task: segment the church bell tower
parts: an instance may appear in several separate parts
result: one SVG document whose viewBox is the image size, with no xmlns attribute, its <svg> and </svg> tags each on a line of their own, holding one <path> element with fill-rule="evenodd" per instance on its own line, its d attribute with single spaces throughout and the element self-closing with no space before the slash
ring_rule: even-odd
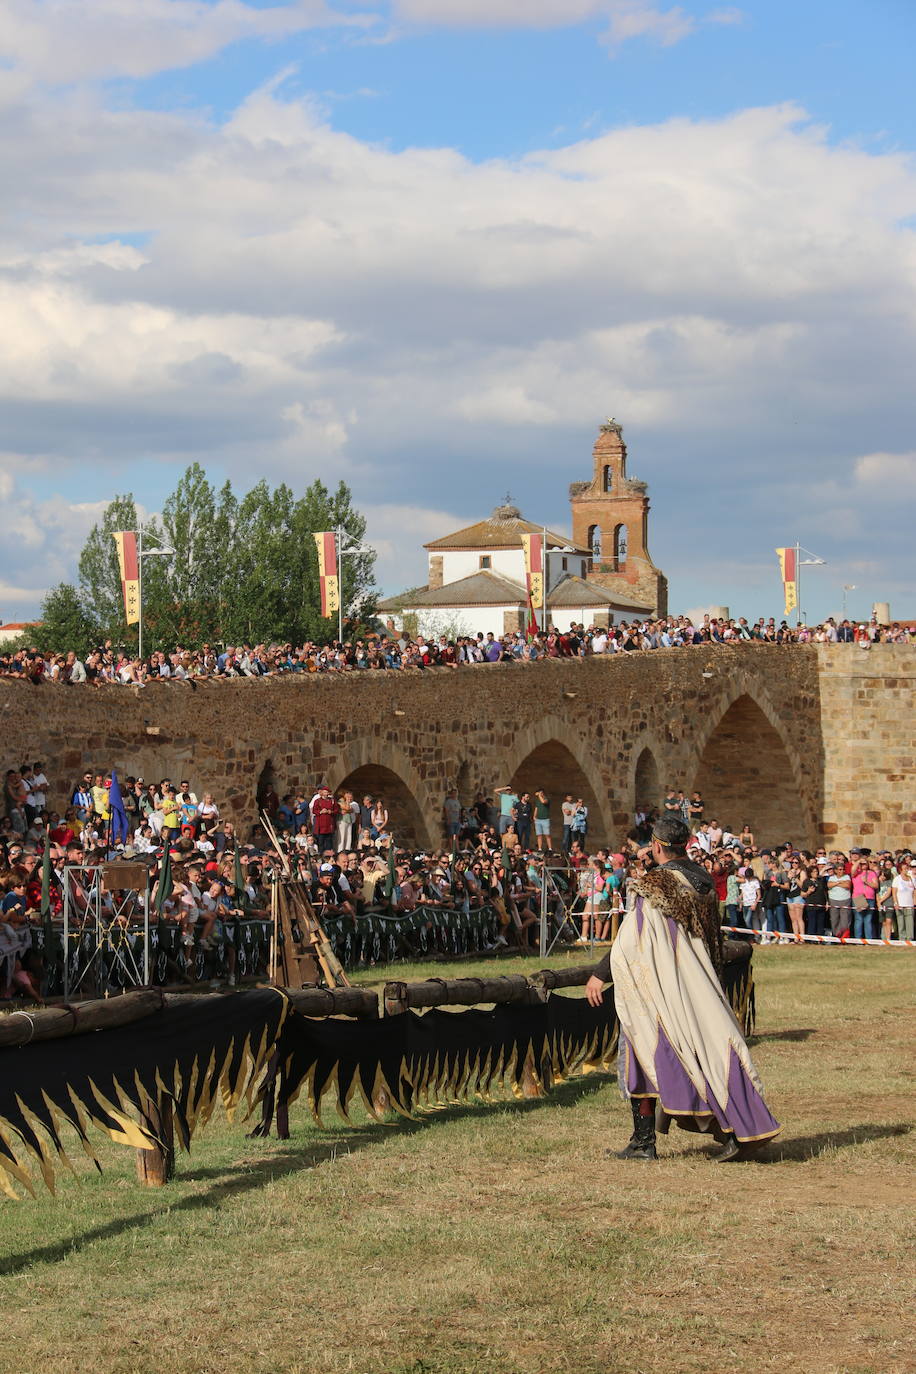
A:
<svg viewBox="0 0 916 1374">
<path fill-rule="evenodd" d="M 651 560 L 648 547 L 648 518 L 650 507 L 647 484 L 634 477 L 628 477 L 626 469 L 627 453 L 620 424 L 610 419 L 601 426 L 593 451 L 593 476 L 591 481 L 571 483 L 570 490 L 573 544 L 591 552 L 588 579 L 652 610 L 658 616 L 667 615 L 667 580 Z"/>
</svg>

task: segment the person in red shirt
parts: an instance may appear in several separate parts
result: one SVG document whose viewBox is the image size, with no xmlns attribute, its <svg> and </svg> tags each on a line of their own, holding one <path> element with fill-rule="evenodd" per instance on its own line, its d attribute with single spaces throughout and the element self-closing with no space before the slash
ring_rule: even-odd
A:
<svg viewBox="0 0 916 1374">
<path fill-rule="evenodd" d="M 312 829 L 320 851 L 326 847 L 333 847 L 333 839 L 339 808 L 327 785 L 323 785 L 311 805 L 312 821 Z"/>
<path fill-rule="evenodd" d="M 70 823 L 71 819 L 70 814 L 62 820 L 57 813 L 51 813 L 49 821 L 49 835 L 52 842 L 63 848 L 67 848 L 74 843 L 77 837 Z"/>
</svg>

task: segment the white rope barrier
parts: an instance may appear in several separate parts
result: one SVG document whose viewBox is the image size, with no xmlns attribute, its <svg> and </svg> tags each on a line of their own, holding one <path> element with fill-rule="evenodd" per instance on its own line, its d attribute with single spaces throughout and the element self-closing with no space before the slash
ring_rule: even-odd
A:
<svg viewBox="0 0 916 1374">
<path fill-rule="evenodd" d="M 773 943 L 806 943 L 906 948 L 916 948 L 916 940 L 891 940 L 887 939 L 844 936 L 797 935 L 791 932 L 753 930 L 749 928 L 722 925 L 722 930 L 729 933 L 750 934 Z"/>
</svg>

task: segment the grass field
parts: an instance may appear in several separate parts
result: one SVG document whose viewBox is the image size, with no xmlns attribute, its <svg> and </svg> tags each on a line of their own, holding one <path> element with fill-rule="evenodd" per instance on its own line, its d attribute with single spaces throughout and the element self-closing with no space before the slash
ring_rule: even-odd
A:
<svg viewBox="0 0 916 1374">
<path fill-rule="evenodd" d="M 135 1183 L 133 1152 L 108 1146 L 105 1175 L 62 1176 L 59 1197 L 0 1204 L 2 1215 L 0 1371 L 21 1374 L 276 1371 L 292 1374 L 505 1374 L 509 1371 L 799 1371 L 889 1374 L 916 1369 L 914 1305 L 916 956 L 909 952 L 787 948 L 756 953 L 759 1034 L 752 1051 L 784 1134 L 750 1164 L 715 1166 L 695 1138 L 672 1130 L 657 1164 L 609 1162 L 603 1152 L 626 1141 L 631 1121 L 612 1079 L 591 1077 L 566 1084 L 545 1101 L 449 1108 L 423 1122 L 319 1131 L 294 1107 L 291 1141 L 247 1141 L 244 1125 L 214 1121 L 179 1161 L 176 1183 L 150 1191 Z M 501 962 L 500 971 L 538 967 L 538 960 Z"/>
</svg>

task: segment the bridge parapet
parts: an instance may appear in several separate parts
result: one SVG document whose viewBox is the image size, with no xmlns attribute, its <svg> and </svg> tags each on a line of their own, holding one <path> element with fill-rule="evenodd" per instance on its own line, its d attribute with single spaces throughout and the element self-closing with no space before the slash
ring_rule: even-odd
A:
<svg viewBox="0 0 916 1374">
<path fill-rule="evenodd" d="M 913 700 L 916 654 L 905 646 L 775 646 L 754 644 L 662 651 L 580 661 L 484 665 L 451 671 L 151 684 L 141 689 L 112 686 L 71 688 L 0 681 L 6 765 L 41 758 L 51 781 L 50 802 L 63 810 L 76 777 L 89 767 L 154 778 L 190 776 L 196 791 L 211 790 L 224 813 L 247 829 L 255 820 L 257 782 L 271 778 L 279 795 L 320 782 L 385 794 L 403 837 L 426 847 L 441 842 L 441 804 L 447 785 L 458 785 L 465 801 L 506 782 L 533 789 L 541 780 L 552 796 L 556 837 L 563 792 L 583 796 L 591 808 L 591 841 L 618 842 L 631 824 L 636 801 L 659 805 L 666 785 L 703 790 L 708 815 L 735 826 L 749 819 L 763 843 L 789 838 L 812 848 L 823 839 L 847 847 L 855 842 L 916 843 L 911 781 L 916 747 Z"/>
</svg>

